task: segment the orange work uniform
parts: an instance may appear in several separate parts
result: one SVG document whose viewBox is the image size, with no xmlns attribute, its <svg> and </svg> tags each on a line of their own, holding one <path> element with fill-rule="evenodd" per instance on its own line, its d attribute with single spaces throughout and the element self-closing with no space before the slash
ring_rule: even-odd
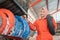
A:
<svg viewBox="0 0 60 40">
<path fill-rule="evenodd" d="M 29 24 L 31 30 L 35 30 L 34 29 L 36 26 L 37 34 L 36 40 L 53 40 L 53 38 L 48 29 L 48 25 L 47 27 L 48 23 L 47 25 L 47 19 L 45 18 L 43 19 L 39 19 L 34 22 L 34 24 L 30 23 Z M 57 25 L 56 24 L 53 18 L 53 21 L 52 21 L 54 25 L 54 27 L 55 29 Z"/>
</svg>

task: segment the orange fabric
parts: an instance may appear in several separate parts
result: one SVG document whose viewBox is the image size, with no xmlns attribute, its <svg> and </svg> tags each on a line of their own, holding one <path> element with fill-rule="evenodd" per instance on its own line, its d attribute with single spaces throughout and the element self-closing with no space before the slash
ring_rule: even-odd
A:
<svg viewBox="0 0 60 40">
<path fill-rule="evenodd" d="M 0 11 L 0 15 L 2 19 L 2 25 L 0 27 L 0 34 L 3 32 L 6 26 L 7 20 L 6 19 L 6 15 L 4 14 Z"/>
<path fill-rule="evenodd" d="M 45 18 L 44 19 L 39 19 L 33 25 L 32 24 L 30 24 L 31 25 L 30 28 L 33 30 L 34 30 L 34 27 L 36 27 L 36 30 L 37 30 L 37 37 L 36 40 L 53 40 L 53 38 L 52 35 L 49 33 L 48 26 L 47 26 L 47 19 Z M 53 18 L 53 24 L 54 24 L 54 26 L 56 27 L 56 24 Z M 35 26 L 34 26 L 35 25 Z"/>
<path fill-rule="evenodd" d="M 6 9 L 0 9 L 0 11 L 4 13 L 4 14 L 8 16 L 9 21 L 10 25 L 8 26 L 9 28 L 7 29 L 9 29 L 7 33 L 7 34 L 11 32 L 11 31 L 14 26 L 15 20 L 14 16 L 12 12 Z"/>
</svg>

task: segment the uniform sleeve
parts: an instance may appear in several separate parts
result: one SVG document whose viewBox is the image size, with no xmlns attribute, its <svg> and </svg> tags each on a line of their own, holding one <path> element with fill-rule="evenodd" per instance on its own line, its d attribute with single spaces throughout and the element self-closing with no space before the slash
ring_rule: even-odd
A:
<svg viewBox="0 0 60 40">
<path fill-rule="evenodd" d="M 53 17 L 53 22 L 55 30 L 57 28 L 57 24 L 54 19 Z"/>
<path fill-rule="evenodd" d="M 31 24 L 33 23 L 29 22 L 29 26 L 31 30 L 35 31 L 36 25 L 35 27 L 36 23 Z"/>
</svg>

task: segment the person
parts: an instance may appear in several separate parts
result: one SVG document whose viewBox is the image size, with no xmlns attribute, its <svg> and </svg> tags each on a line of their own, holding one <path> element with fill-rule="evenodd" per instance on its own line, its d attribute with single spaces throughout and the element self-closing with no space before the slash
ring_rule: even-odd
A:
<svg viewBox="0 0 60 40">
<path fill-rule="evenodd" d="M 29 23 L 30 29 L 34 31 L 37 31 L 37 35 L 36 40 L 53 40 L 53 34 L 52 36 L 48 29 L 48 28 L 47 24 L 48 26 L 47 19 L 48 18 L 46 18 L 48 14 L 48 10 L 47 9 L 43 7 L 43 8 L 40 9 L 40 18 L 36 20 L 33 24 L 30 22 Z M 57 26 L 57 25 L 54 19 L 55 18 L 51 18 L 54 20 L 52 20 L 55 30 Z M 32 37 L 33 37 L 33 36 L 32 35 Z"/>
</svg>

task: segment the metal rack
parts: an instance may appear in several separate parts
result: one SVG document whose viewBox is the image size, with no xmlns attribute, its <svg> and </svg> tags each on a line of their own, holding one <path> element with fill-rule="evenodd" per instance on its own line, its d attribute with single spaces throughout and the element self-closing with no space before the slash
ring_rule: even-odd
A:
<svg viewBox="0 0 60 40">
<path fill-rule="evenodd" d="M 0 0 L 0 8 L 4 8 L 9 9 L 12 13 L 13 11 L 14 15 L 20 15 L 18 16 L 27 15 L 27 11 L 29 7 L 27 2 L 22 1 L 24 5 L 21 5 L 20 2 L 19 2 L 16 0 Z M 22 40 L 22 38 L 15 37 L 3 35 L 0 35 L 1 36 L 6 37 L 11 39 L 9 40 L 14 40 L 12 39 L 17 40 Z M 19 0 L 19 1 L 20 1 L 21 0 Z"/>
<path fill-rule="evenodd" d="M 16 0 L 4 0 L 0 2 L 0 8 L 5 8 L 10 10 L 15 14 L 13 15 L 18 15 L 23 16 L 21 15 L 26 15 L 28 8 L 28 3 L 26 1 L 25 3 L 22 1 L 23 2 L 25 6 L 23 6 Z M 25 7 L 25 8 L 24 9 L 24 7 Z"/>
</svg>

